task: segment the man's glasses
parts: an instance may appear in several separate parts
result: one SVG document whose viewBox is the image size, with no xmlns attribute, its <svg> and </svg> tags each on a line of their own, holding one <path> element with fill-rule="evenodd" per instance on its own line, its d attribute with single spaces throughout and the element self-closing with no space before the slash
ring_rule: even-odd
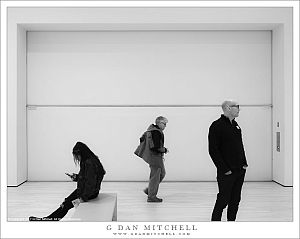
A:
<svg viewBox="0 0 300 239">
<path fill-rule="evenodd" d="M 238 105 L 232 105 L 229 107 L 236 107 L 238 110 L 240 106 Z"/>
</svg>

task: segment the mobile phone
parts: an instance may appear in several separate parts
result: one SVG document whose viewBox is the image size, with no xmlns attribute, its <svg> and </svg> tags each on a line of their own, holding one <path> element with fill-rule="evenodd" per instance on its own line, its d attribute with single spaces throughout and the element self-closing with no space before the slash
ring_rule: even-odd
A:
<svg viewBox="0 0 300 239">
<path fill-rule="evenodd" d="M 65 173 L 67 176 L 72 177 L 72 175 L 68 173 Z"/>
</svg>

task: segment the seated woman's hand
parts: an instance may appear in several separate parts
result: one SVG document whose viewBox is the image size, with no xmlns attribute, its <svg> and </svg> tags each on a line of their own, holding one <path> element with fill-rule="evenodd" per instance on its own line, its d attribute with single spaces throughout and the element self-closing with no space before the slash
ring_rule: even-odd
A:
<svg viewBox="0 0 300 239">
<path fill-rule="evenodd" d="M 73 199 L 72 203 L 75 208 L 77 208 L 81 202 L 81 199 L 78 198 L 74 200 Z"/>
<path fill-rule="evenodd" d="M 76 181 L 77 179 L 77 174 L 74 173 L 69 177 L 73 180 L 71 181 Z"/>
</svg>

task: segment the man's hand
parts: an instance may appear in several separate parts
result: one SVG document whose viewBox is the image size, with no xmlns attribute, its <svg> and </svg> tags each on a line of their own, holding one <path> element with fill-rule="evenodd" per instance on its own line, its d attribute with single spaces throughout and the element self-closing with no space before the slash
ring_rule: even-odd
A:
<svg viewBox="0 0 300 239">
<path fill-rule="evenodd" d="M 249 166 L 245 165 L 244 164 L 243 169 L 245 169 Z"/>
<path fill-rule="evenodd" d="M 225 173 L 225 175 L 229 175 L 233 173 L 232 172 L 230 169 L 229 171 Z"/>
</svg>

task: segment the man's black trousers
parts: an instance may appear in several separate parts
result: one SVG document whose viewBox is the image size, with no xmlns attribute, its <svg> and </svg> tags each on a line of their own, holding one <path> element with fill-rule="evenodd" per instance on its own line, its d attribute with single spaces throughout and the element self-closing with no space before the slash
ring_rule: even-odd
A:
<svg viewBox="0 0 300 239">
<path fill-rule="evenodd" d="M 245 175 L 246 169 L 241 169 L 239 170 L 232 170 L 232 174 L 228 175 L 218 173 L 217 178 L 219 193 L 218 191 L 216 202 L 213 211 L 211 219 L 213 221 L 221 221 L 222 213 L 224 208 L 228 205 L 227 212 L 227 221 L 235 221 L 237 212 L 238 211 L 239 203 L 241 199 L 241 194 L 242 186 L 244 182 Z"/>
</svg>

